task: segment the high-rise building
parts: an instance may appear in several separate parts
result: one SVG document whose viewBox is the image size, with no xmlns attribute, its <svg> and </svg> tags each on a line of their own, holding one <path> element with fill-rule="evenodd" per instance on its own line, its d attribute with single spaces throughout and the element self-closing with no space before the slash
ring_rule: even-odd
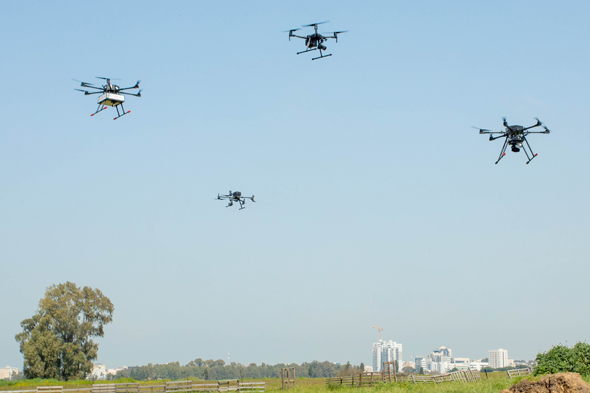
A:
<svg viewBox="0 0 590 393">
<path fill-rule="evenodd" d="M 387 362 L 396 361 L 397 371 L 401 371 L 402 357 L 402 344 L 391 341 L 393 340 L 386 341 L 380 340 L 379 342 L 373 344 L 373 369 L 377 372 L 382 372 L 383 362 Z"/>
<path fill-rule="evenodd" d="M 500 368 L 509 366 L 507 350 L 501 349 L 497 350 L 492 350 L 488 351 L 488 355 L 489 367 L 494 368 Z"/>
<path fill-rule="evenodd" d="M 427 359 L 423 357 L 416 357 L 415 360 L 415 369 L 418 373 L 419 372 L 421 368 L 423 372 L 428 370 L 428 366 Z"/>
</svg>

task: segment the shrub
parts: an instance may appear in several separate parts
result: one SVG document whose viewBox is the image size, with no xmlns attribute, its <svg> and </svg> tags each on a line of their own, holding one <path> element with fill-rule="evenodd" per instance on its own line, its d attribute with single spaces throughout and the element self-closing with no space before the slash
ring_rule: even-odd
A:
<svg viewBox="0 0 590 393">
<path fill-rule="evenodd" d="M 537 366 L 535 369 L 535 375 L 546 374 L 552 374 L 560 372 L 576 372 L 583 376 L 590 376 L 590 344 L 579 342 L 571 348 L 561 345 L 554 346 L 547 352 L 538 354 L 536 358 Z"/>
</svg>

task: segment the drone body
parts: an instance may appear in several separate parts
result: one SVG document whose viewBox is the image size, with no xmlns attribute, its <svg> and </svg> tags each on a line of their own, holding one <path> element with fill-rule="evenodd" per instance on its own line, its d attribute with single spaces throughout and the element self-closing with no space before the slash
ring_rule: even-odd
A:
<svg viewBox="0 0 590 393">
<path fill-rule="evenodd" d="M 320 56 L 311 59 L 314 60 L 326 57 L 332 56 L 332 54 L 324 55 L 323 53 L 327 48 L 323 43 L 330 39 L 334 39 L 338 42 L 338 34 L 345 33 L 346 31 L 331 32 L 332 36 L 324 36 L 318 33 L 318 25 L 328 22 L 326 21 L 323 22 L 306 25 L 301 26 L 304 27 L 314 27 L 315 32 L 311 34 L 304 37 L 293 34 L 296 31 L 300 30 L 299 28 L 288 30 L 289 34 L 289 38 L 294 37 L 298 38 L 305 39 L 306 50 L 296 53 L 298 54 L 305 53 L 316 50 L 320 50 Z"/>
<path fill-rule="evenodd" d="M 503 126 L 505 127 L 505 131 L 495 132 L 485 129 L 474 128 L 479 129 L 479 134 L 490 134 L 489 140 L 492 141 L 504 137 L 506 138 L 498 160 L 494 163 L 496 164 L 506 155 L 505 151 L 508 145 L 510 145 L 512 151 L 516 153 L 523 149 L 526 155 L 528 160 L 525 164 L 528 164 L 538 155 L 533 152 L 531 147 L 526 138 L 527 135 L 535 133 L 544 134 L 549 134 L 550 130 L 546 128 L 538 118 L 535 125 L 527 127 L 516 125 L 509 126 L 506 121 L 506 118 L 503 118 Z M 542 125 L 545 131 L 528 131 L 531 129 Z M 498 136 L 494 136 L 494 134 L 499 134 Z"/>
<path fill-rule="evenodd" d="M 253 202 L 255 202 L 254 198 L 254 194 L 252 197 L 242 197 L 242 196 L 241 192 L 237 191 L 232 193 L 231 189 L 228 195 L 220 195 L 219 193 L 217 199 L 220 200 L 225 199 L 229 199 L 229 203 L 226 207 L 234 206 L 233 205 L 234 202 L 239 203 L 240 207 L 240 210 L 245 209 L 244 204 L 245 206 L 246 199 L 249 199 Z"/>
<path fill-rule="evenodd" d="M 95 113 L 91 114 L 91 117 L 107 108 L 109 106 L 116 108 L 118 116 L 113 119 L 115 120 L 131 112 L 129 111 L 125 112 L 123 105 L 126 95 L 141 97 L 141 90 L 135 94 L 125 92 L 122 90 L 138 89 L 140 81 L 137 81 L 133 87 L 121 88 L 117 85 L 111 84 L 111 78 L 98 77 L 96 78 L 106 80 L 107 84 L 100 87 L 84 82 L 80 82 L 82 87 L 96 89 L 97 91 L 90 92 L 76 88 L 75 90 L 84 92 L 85 95 L 98 94 L 102 93 L 102 95 L 98 97 L 98 107 Z M 119 105 L 121 108 L 121 114 L 119 110 Z"/>
</svg>

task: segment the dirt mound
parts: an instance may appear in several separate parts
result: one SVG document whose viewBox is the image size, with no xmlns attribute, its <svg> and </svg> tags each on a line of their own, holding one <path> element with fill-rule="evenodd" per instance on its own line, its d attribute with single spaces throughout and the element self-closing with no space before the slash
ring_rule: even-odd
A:
<svg viewBox="0 0 590 393">
<path fill-rule="evenodd" d="M 590 393 L 590 385 L 582 379 L 578 373 L 559 373 L 557 374 L 543 376 L 539 381 L 534 382 L 524 379 L 518 383 L 507 389 L 502 390 L 501 393 Z"/>
</svg>

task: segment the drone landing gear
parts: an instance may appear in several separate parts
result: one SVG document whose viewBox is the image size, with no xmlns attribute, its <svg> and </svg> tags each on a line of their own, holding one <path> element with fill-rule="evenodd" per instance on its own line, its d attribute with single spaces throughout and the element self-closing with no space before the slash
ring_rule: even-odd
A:
<svg viewBox="0 0 590 393">
<path fill-rule="evenodd" d="M 539 154 L 533 152 L 531 147 L 526 138 L 527 137 L 523 137 L 522 140 L 526 143 L 526 147 L 523 143 L 522 148 L 522 149 L 527 157 L 528 161 L 525 163 L 528 164 Z M 499 157 L 495 164 L 499 164 L 498 163 L 506 154 L 506 149 L 508 145 L 508 138 L 507 136 Z M 519 150 L 520 149 L 513 150 L 514 152 L 518 152 Z M 490 140 L 494 140 L 491 137 Z M 528 146 L 528 150 L 527 152 L 527 148 Z"/>
<path fill-rule="evenodd" d="M 508 138 L 507 136 L 505 141 L 499 157 L 495 164 L 499 164 L 497 163 L 506 155 L 505 151 L 508 144 Z M 492 140 L 491 137 L 490 140 Z"/>
<path fill-rule="evenodd" d="M 125 111 L 122 103 L 120 104 L 122 112 L 120 114 L 119 109 L 119 105 L 115 106 L 115 107 L 117 111 L 118 116 L 113 119 L 114 120 L 115 120 L 131 112 L 130 111 L 130 110 L 126 112 Z"/>
<path fill-rule="evenodd" d="M 318 57 L 312 58 L 312 60 L 320 59 L 321 58 L 333 56 L 331 55 L 333 54 L 323 55 L 321 48 L 320 50 L 320 56 Z M 318 50 L 318 48 L 313 48 L 315 49 L 310 49 L 300 52 L 297 53 L 297 55 L 304 53 L 310 52 L 313 51 Z"/>
<path fill-rule="evenodd" d="M 312 58 L 312 60 L 320 59 L 323 58 L 332 56 L 332 54 L 327 54 L 329 55 L 322 55 L 318 57 Z"/>
<path fill-rule="evenodd" d="M 96 112 L 90 115 L 93 116 L 98 113 L 108 108 L 107 107 L 107 106 L 102 107 L 104 106 L 101 104 L 99 104 Z"/>
<path fill-rule="evenodd" d="M 529 164 L 536 156 L 537 158 L 538 153 L 534 153 L 527 140 L 526 137 L 523 138 L 526 143 L 531 154 L 530 158 L 526 148 L 525 149 L 523 144 L 523 149 L 526 155 L 528 160 L 525 164 Z"/>
</svg>

